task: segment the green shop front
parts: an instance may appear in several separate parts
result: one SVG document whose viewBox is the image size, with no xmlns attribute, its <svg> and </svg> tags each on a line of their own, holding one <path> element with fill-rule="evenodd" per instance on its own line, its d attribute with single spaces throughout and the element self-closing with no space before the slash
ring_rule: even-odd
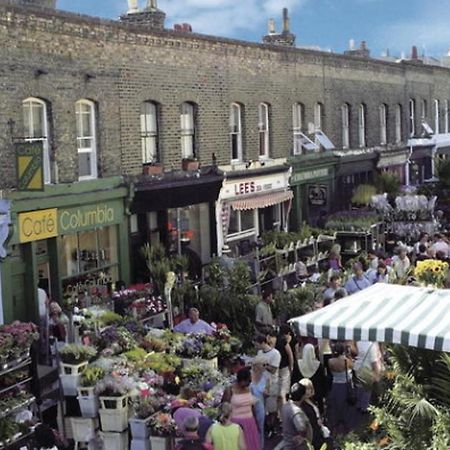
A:
<svg viewBox="0 0 450 450">
<path fill-rule="evenodd" d="M 290 224 L 290 228 L 294 230 L 298 230 L 302 223 L 306 222 L 312 226 L 317 226 L 320 216 L 334 211 L 332 201 L 335 185 L 335 168 L 338 158 L 331 153 L 313 153 L 315 154 L 297 156 L 290 159 L 288 163 L 291 165 L 293 170 L 290 182 L 291 187 L 294 192 L 294 199 L 292 205 Z"/>
<path fill-rule="evenodd" d="M 5 322 L 17 319 L 26 320 L 36 319 L 38 312 L 38 286 L 46 291 L 50 299 L 61 302 L 67 297 L 94 296 L 98 299 L 107 297 L 110 285 L 119 279 L 129 282 L 129 262 L 128 223 L 125 206 L 129 191 L 120 177 L 116 177 L 77 183 L 46 186 L 44 192 L 11 192 L 8 197 L 11 201 L 11 213 L 12 231 L 7 243 L 7 254 L 2 267 L 2 282 L 3 306 Z"/>
</svg>

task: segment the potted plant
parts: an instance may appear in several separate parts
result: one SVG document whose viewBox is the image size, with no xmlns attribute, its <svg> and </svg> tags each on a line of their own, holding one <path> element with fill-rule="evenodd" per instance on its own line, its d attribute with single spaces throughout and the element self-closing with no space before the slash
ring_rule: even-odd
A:
<svg viewBox="0 0 450 450">
<path fill-rule="evenodd" d="M 141 393 L 137 400 L 133 402 L 134 416 L 129 421 L 133 440 L 145 440 L 149 438 L 150 432 L 150 420 L 152 415 L 159 410 L 162 405 L 161 402 L 156 395 L 151 396 L 149 395 L 144 395 Z"/>
<path fill-rule="evenodd" d="M 163 173 L 164 169 L 164 167 L 162 163 L 154 162 L 143 163 L 143 174 L 146 175 L 157 175 Z"/>
<path fill-rule="evenodd" d="M 123 432 L 128 426 L 128 398 L 130 393 L 135 387 L 135 383 L 131 378 L 124 376 L 117 376 L 111 375 L 106 377 L 97 384 L 95 391 L 99 396 L 100 406 L 99 412 L 101 420 L 101 427 L 103 431 L 108 431 Z"/>
<path fill-rule="evenodd" d="M 77 389 L 79 385 L 80 376 L 89 363 L 97 354 L 97 350 L 91 346 L 75 344 L 68 344 L 59 350 L 59 356 L 61 360 L 60 365 L 60 378 L 64 393 L 66 395 L 72 396 L 77 395 Z"/>
<path fill-rule="evenodd" d="M 150 429 L 150 434 L 151 450 L 169 450 L 171 447 L 172 439 L 176 436 L 177 432 L 177 428 L 176 424 L 174 420 L 170 414 L 161 412 L 158 412 L 151 416 L 149 423 Z"/>
<path fill-rule="evenodd" d="M 78 389 L 78 396 L 77 398 L 79 403 L 82 416 L 88 418 L 97 417 L 98 411 L 98 398 L 95 392 L 95 388 L 97 384 L 105 375 L 105 372 L 102 368 L 93 366 L 91 367 L 87 367 L 83 372 L 80 379 L 80 386 Z"/>
<path fill-rule="evenodd" d="M 182 161 L 182 169 L 185 171 L 194 171 L 199 169 L 199 166 L 200 164 L 196 157 L 191 157 L 189 158 L 183 158 Z"/>
<path fill-rule="evenodd" d="M 29 357 L 30 347 L 33 342 L 39 338 L 39 334 L 36 325 L 32 323 L 27 323 L 18 321 L 14 321 L 13 323 L 6 325 L 0 326 L 0 335 L 2 338 L 2 344 L 0 354 L 1 361 L 14 360 L 20 360 Z"/>
</svg>

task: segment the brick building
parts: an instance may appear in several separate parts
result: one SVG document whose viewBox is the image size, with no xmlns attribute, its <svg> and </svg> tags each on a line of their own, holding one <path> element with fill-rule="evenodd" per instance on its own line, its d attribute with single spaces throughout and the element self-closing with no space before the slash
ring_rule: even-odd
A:
<svg viewBox="0 0 450 450">
<path fill-rule="evenodd" d="M 289 210 L 291 228 L 297 229 L 304 220 L 314 223 L 320 213 L 347 207 L 354 186 L 371 180 L 376 170 L 394 170 L 402 177 L 420 181 L 431 176 L 431 155 L 438 151 L 446 152 L 448 127 L 449 69 L 408 62 L 395 63 L 373 60 L 367 54 L 343 55 L 294 48 L 289 28 L 283 27 L 286 43 L 260 44 L 194 34 L 187 25 L 164 31 L 164 14 L 152 0 L 144 11 L 132 10 L 116 22 L 57 11 L 51 1 L 0 1 L 0 101 L 0 189 L 3 198 L 11 200 L 11 231 L 7 243 L 8 255 L 1 264 L 5 318 L 24 317 L 36 306 L 34 287 L 41 278 L 56 299 L 84 287 L 87 277 L 100 284 L 119 278 L 130 281 L 130 273 L 139 274 L 138 248 L 144 241 L 160 239 L 175 251 L 182 251 L 187 242 L 205 263 L 227 243 L 239 252 L 263 230 L 271 227 L 286 228 Z M 26 140 L 43 142 L 45 191 L 32 193 L 17 191 L 15 143 Z M 33 220 L 43 224 L 49 216 L 58 223 L 57 229 L 35 230 L 24 237 L 23 222 Z M 441 138 L 422 136 L 422 122 L 428 123 Z"/>
</svg>

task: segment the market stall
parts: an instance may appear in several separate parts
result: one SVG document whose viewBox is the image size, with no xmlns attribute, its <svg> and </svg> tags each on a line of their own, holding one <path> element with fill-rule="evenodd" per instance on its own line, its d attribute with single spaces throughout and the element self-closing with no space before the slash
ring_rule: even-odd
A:
<svg viewBox="0 0 450 450">
<path fill-rule="evenodd" d="M 341 340 L 356 340 L 373 341 L 399 344 L 439 351 L 450 352 L 450 321 L 448 313 L 450 306 L 450 291 L 420 287 L 404 286 L 379 283 L 321 309 L 297 318 L 289 320 L 301 335 L 319 338 L 325 338 Z"/>
</svg>

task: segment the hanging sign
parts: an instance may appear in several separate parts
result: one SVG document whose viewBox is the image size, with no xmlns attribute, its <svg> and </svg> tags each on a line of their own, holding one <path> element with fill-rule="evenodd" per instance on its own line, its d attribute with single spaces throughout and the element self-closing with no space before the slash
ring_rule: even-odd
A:
<svg viewBox="0 0 450 450">
<path fill-rule="evenodd" d="M 17 189 L 23 191 L 42 191 L 44 187 L 43 148 L 43 144 L 40 140 L 39 142 L 23 142 L 14 144 L 17 161 Z"/>
</svg>

